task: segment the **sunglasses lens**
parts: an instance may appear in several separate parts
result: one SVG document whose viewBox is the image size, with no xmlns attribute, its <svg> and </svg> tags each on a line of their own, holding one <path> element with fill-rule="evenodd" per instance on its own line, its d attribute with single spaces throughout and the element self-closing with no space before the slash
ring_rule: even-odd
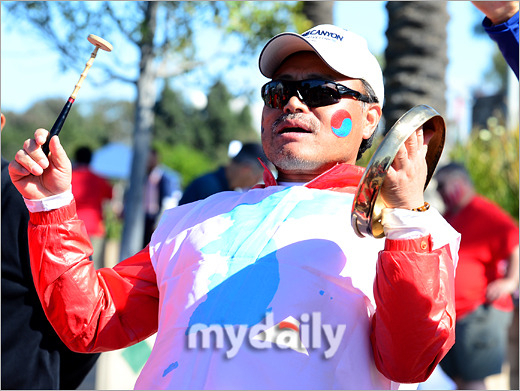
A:
<svg viewBox="0 0 520 391">
<path fill-rule="evenodd" d="M 341 97 L 335 85 L 331 83 L 324 81 L 317 81 L 313 82 L 307 83 L 302 83 L 303 91 L 304 91 L 303 96 L 306 104 L 310 107 L 316 107 L 325 106 L 337 103 L 340 101 Z"/>
<path fill-rule="evenodd" d="M 281 108 L 285 105 L 289 98 L 288 94 L 288 90 L 282 82 L 277 81 L 273 81 L 268 83 L 263 87 L 262 92 L 262 97 L 266 106 L 273 108 Z"/>
<path fill-rule="evenodd" d="M 335 84 L 333 83 L 321 80 L 306 80 L 301 82 L 272 81 L 264 85 L 262 89 L 262 97 L 266 106 L 278 109 L 282 109 L 287 103 L 290 98 L 295 95 L 298 96 L 298 90 L 304 103 L 309 107 L 317 107 L 330 105 L 340 102 L 341 96 Z"/>
</svg>

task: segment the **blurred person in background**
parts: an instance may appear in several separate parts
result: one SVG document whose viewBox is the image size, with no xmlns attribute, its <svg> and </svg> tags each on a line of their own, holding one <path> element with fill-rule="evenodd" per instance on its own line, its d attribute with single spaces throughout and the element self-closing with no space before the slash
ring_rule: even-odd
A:
<svg viewBox="0 0 520 391">
<path fill-rule="evenodd" d="M 23 199 L 12 183 L 7 170 L 8 161 L 2 158 L 1 188 L 2 210 L 1 235 L 1 389 L 76 389 L 82 382 L 96 362 L 100 354 L 87 354 L 75 353 L 68 349 L 58 336 L 47 319 L 35 289 L 31 271 L 28 242 L 28 231 L 29 215 Z M 4 128 L 5 118 L 1 113 L 1 128 Z"/>
<path fill-rule="evenodd" d="M 172 170 L 167 171 L 165 167 L 159 164 L 159 155 L 156 149 L 152 148 L 149 154 L 147 166 L 147 180 L 145 188 L 144 197 L 145 225 L 144 230 L 143 247 L 149 243 L 153 232 L 163 211 L 170 208 L 177 206 L 181 195 L 180 184 L 180 178 L 178 174 Z"/>
<path fill-rule="evenodd" d="M 455 382 L 459 389 L 486 389 L 484 379 L 491 375 L 501 373 L 507 349 L 508 330 L 512 320 L 513 302 L 511 295 L 518 289 L 519 277 L 519 231 L 516 222 L 500 207 L 477 193 L 468 172 L 464 166 L 458 163 L 451 163 L 439 169 L 435 176 L 438 184 L 437 189 L 443 200 L 446 208 L 444 217 L 461 235 L 459 258 L 455 280 L 456 334 L 455 344 L 440 364 L 442 368 Z"/>
<path fill-rule="evenodd" d="M 178 204 L 181 205 L 199 200 L 204 199 L 213 194 L 224 191 L 238 190 L 236 189 L 246 190 L 257 184 L 261 181 L 264 169 L 258 159 L 261 158 L 265 161 L 265 155 L 260 144 L 254 143 L 244 143 L 237 155 L 236 154 L 230 161 L 228 165 L 219 167 L 216 171 L 211 172 L 199 177 L 194 180 L 187 186 Z"/>
<path fill-rule="evenodd" d="M 72 192 L 76 201 L 77 212 L 79 217 L 84 221 L 87 232 L 94 248 L 93 259 L 96 269 L 104 266 L 104 255 L 105 227 L 103 218 L 105 203 L 112 199 L 112 187 L 109 181 L 93 172 L 90 167 L 92 156 L 92 150 L 86 146 L 81 146 L 75 152 L 75 162 L 72 173 Z"/>
</svg>

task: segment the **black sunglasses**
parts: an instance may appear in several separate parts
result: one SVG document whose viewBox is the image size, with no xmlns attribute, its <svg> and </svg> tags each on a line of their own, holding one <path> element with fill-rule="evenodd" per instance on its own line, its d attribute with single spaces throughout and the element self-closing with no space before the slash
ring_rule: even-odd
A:
<svg viewBox="0 0 520 391">
<path fill-rule="evenodd" d="M 343 96 L 350 96 L 362 102 L 378 102 L 370 97 L 336 82 L 318 79 L 308 79 L 299 81 L 275 80 L 266 83 L 261 89 L 261 96 L 266 106 L 277 109 L 283 109 L 291 97 L 295 96 L 309 107 L 318 107 L 330 105 L 338 103 Z"/>
</svg>

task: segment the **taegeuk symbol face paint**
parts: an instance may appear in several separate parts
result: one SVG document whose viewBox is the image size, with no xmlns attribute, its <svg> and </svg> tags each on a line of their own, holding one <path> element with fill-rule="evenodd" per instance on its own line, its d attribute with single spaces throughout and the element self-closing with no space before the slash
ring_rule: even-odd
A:
<svg viewBox="0 0 520 391">
<path fill-rule="evenodd" d="M 331 122 L 331 128 L 334 134 L 339 137 L 344 137 L 348 136 L 351 131 L 352 127 L 352 121 L 351 116 L 348 111 L 344 110 L 338 110 L 332 115 Z"/>
</svg>

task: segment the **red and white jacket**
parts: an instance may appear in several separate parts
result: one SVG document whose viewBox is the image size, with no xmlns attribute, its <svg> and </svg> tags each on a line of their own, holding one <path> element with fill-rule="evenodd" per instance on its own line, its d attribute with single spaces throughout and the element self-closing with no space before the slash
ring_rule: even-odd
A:
<svg viewBox="0 0 520 391">
<path fill-rule="evenodd" d="M 454 343 L 455 319 L 453 281 L 460 237 L 434 209 L 421 213 L 403 210 L 384 210 L 383 223 L 387 239 L 357 238 L 350 226 L 350 213 L 355 189 L 362 173 L 361 167 L 338 165 L 304 186 L 278 186 L 272 178 L 265 178 L 266 187 L 242 193 L 224 192 L 194 203 L 171 209 L 165 213 L 148 247 L 113 267 L 96 270 L 88 259 L 92 251 L 83 223 L 77 219 L 74 201 L 52 210 L 31 213 L 29 232 L 32 271 L 37 291 L 48 318 L 65 343 L 73 350 L 81 352 L 100 352 L 123 348 L 143 340 L 157 332 L 155 345 L 135 388 L 160 389 L 290 389 L 398 389 L 400 383 L 424 382 Z M 190 349 L 186 342 L 192 325 L 244 326 L 250 332 L 269 314 L 277 325 L 292 317 L 304 324 L 310 314 L 320 313 L 320 325 L 343 326 L 345 331 L 333 357 L 324 358 L 325 346 L 303 346 L 308 354 L 292 349 L 269 348 L 258 351 L 244 344 L 233 358 L 225 357 L 225 348 Z"/>
</svg>

